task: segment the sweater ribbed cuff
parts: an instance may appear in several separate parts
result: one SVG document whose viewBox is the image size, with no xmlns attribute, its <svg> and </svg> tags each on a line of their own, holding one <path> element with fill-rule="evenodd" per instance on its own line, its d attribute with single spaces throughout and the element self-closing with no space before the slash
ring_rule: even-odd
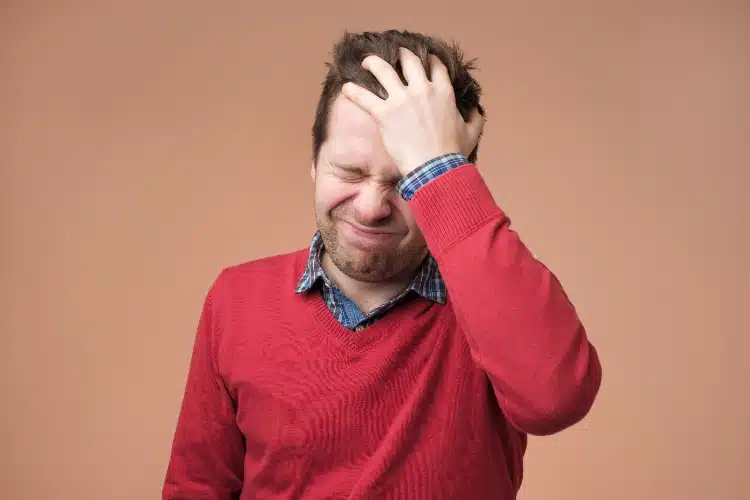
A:
<svg viewBox="0 0 750 500">
<path fill-rule="evenodd" d="M 489 220 L 498 217 L 507 217 L 497 204 L 475 165 L 465 164 L 435 179 L 420 189 L 409 204 L 431 252 L 437 255 L 470 234 Z"/>
</svg>

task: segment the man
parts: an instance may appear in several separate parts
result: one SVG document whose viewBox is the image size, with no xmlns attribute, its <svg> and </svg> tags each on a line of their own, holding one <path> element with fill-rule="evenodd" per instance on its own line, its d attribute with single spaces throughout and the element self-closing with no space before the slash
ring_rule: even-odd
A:
<svg viewBox="0 0 750 500">
<path fill-rule="evenodd" d="M 313 499 L 514 499 L 520 487 L 527 436 L 555 434 L 584 418 L 592 405 L 600 385 L 602 368 L 574 309 L 554 275 L 529 252 L 490 193 L 474 163 L 483 123 L 477 84 L 457 48 L 419 34 L 391 31 L 382 33 L 348 34 L 336 45 L 313 127 L 313 165 L 317 231 L 309 248 L 224 269 L 208 292 L 199 325 L 163 492 L 164 499 L 296 498 Z"/>
</svg>

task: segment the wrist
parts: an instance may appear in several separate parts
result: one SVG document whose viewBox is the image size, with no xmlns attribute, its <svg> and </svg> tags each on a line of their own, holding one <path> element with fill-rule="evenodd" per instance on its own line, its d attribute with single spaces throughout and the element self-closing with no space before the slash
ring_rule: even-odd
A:
<svg viewBox="0 0 750 500">
<path fill-rule="evenodd" d="M 437 159 L 451 155 L 463 155 L 458 148 L 454 148 L 446 147 L 436 151 L 426 152 L 416 155 L 405 161 L 397 165 L 398 168 L 403 177 L 405 177 L 413 173 L 417 170 L 433 162 Z"/>
<path fill-rule="evenodd" d="M 467 157 L 461 153 L 449 153 L 431 159 L 412 171 L 405 175 L 397 185 L 396 188 L 400 195 L 408 201 L 412 199 L 418 190 L 430 183 L 437 178 L 457 168 L 469 163 Z"/>
</svg>

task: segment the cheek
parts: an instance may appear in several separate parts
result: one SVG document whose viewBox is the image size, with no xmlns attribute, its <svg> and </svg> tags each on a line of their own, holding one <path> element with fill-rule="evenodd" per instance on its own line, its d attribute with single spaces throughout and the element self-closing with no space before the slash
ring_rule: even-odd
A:
<svg viewBox="0 0 750 500">
<path fill-rule="evenodd" d="M 355 196 L 357 191 L 355 186 L 349 184 L 330 182 L 320 182 L 316 184 L 315 195 L 315 205 L 318 212 L 327 213 Z"/>
</svg>

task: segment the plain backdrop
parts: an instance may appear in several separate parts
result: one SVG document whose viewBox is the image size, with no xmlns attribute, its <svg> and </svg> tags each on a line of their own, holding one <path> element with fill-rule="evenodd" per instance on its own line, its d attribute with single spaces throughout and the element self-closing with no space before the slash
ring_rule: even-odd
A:
<svg viewBox="0 0 750 500">
<path fill-rule="evenodd" d="M 749 272 L 750 6 L 746 1 L 570 1 L 374 2 L 133 1 L 0 1 L 0 293 L 0 497 L 9 500 L 127 500 L 159 498 L 201 304 L 210 283 L 223 266 L 307 246 L 314 229 L 310 168 L 310 128 L 331 45 L 346 30 L 411 29 L 459 41 L 468 56 L 477 58 L 488 118 L 478 163 L 494 195 L 527 245 L 558 275 L 579 311 L 599 352 L 604 370 L 602 389 L 593 410 L 581 424 L 556 436 L 530 439 L 521 500 L 750 499 L 747 450 L 750 443 Z"/>
</svg>

